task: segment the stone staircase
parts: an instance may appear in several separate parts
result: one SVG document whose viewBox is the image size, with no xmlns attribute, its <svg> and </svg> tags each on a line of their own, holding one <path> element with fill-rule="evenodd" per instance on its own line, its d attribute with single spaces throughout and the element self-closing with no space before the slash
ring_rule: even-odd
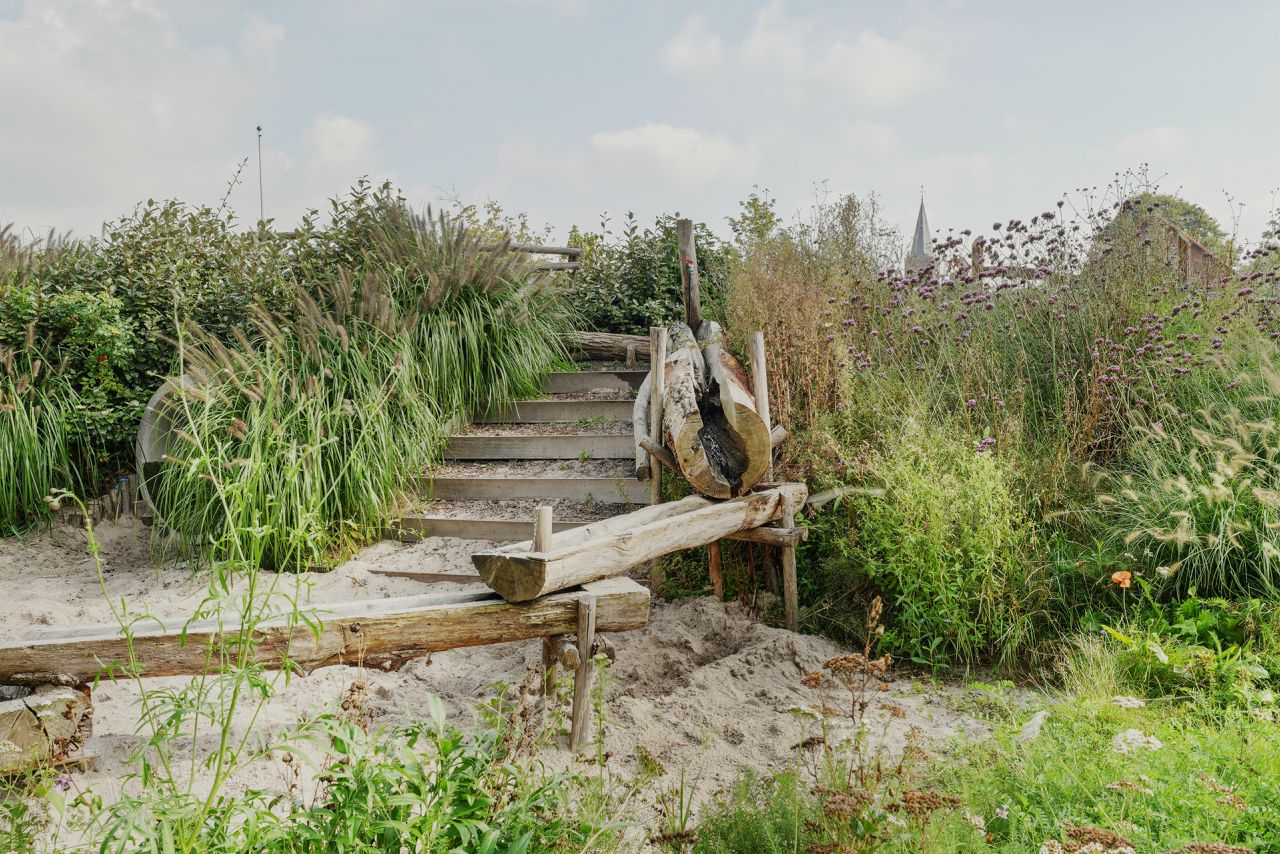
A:
<svg viewBox="0 0 1280 854">
<path fill-rule="evenodd" d="M 551 504 L 557 531 L 627 512 L 649 501 L 649 486 L 634 478 L 634 444 L 631 419 L 634 394 L 647 373 L 643 370 L 594 370 L 550 373 L 545 384 L 543 398 L 518 402 L 502 410 L 480 415 L 451 438 L 445 452 L 446 465 L 422 478 L 418 489 L 426 501 L 395 525 L 398 538 L 408 540 L 434 536 L 497 541 L 531 539 L 535 507 Z"/>
</svg>

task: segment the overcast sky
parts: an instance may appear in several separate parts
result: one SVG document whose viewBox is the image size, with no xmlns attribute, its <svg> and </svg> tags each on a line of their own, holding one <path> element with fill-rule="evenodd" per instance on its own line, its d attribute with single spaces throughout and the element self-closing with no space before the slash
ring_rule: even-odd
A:
<svg viewBox="0 0 1280 854">
<path fill-rule="evenodd" d="M 597 225 L 601 213 L 680 211 L 720 227 L 754 185 L 769 189 L 785 213 L 802 208 L 823 178 L 831 192 L 877 192 L 900 227 L 911 225 L 923 185 L 933 227 L 974 227 L 1047 209 L 1065 190 L 1107 183 L 1115 172 L 1147 161 L 1162 183 L 1229 220 L 1225 189 L 1244 203 L 1241 233 L 1256 238 L 1280 186 L 1280 3 L 1081 0 L 995 2 L 559 0 L 375 0 L 336 2 L 163 2 L 159 0 L 0 0 L 0 220 L 37 233 L 53 226 L 88 234 L 148 196 L 217 204 L 239 159 L 252 157 L 231 204 L 247 223 L 258 217 L 255 124 L 264 125 L 265 211 L 284 224 L 343 190 L 358 176 L 391 177 L 417 202 L 494 199 L 564 233 L 571 224 Z"/>
</svg>

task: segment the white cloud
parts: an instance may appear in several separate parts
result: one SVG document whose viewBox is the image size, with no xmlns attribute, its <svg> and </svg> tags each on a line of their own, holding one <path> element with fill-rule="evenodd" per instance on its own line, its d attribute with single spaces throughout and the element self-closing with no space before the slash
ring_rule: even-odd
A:
<svg viewBox="0 0 1280 854">
<path fill-rule="evenodd" d="M 270 20 L 255 13 L 242 31 L 240 39 L 241 50 L 248 56 L 270 58 L 285 36 L 285 28 L 282 24 Z"/>
<path fill-rule="evenodd" d="M 315 160 L 325 164 L 345 165 L 367 170 L 374 155 L 375 133 L 373 127 L 366 122 L 346 116 L 329 113 L 317 116 L 307 128 L 306 139 Z"/>
<path fill-rule="evenodd" d="M 663 46 L 663 57 L 666 68 L 671 72 L 704 71 L 717 67 L 723 63 L 725 51 L 722 39 L 710 31 L 707 19 L 701 15 L 695 15 L 688 18 L 680 31 Z"/>
<path fill-rule="evenodd" d="M 704 71 L 728 62 L 744 74 L 772 82 L 780 82 L 793 92 L 828 92 L 844 96 L 856 103 L 869 106 L 886 106 L 904 101 L 930 86 L 937 77 L 935 59 L 905 41 L 890 39 L 868 28 L 854 33 L 834 30 L 815 18 L 791 14 L 782 2 L 771 2 L 758 10 L 750 30 L 738 44 L 726 44 L 701 15 L 688 18 L 679 32 L 664 45 L 664 58 L 667 69 L 674 72 Z"/>
<path fill-rule="evenodd" d="M 833 42 L 826 56 L 815 70 L 820 77 L 838 84 L 859 102 L 875 106 L 884 106 L 904 100 L 925 88 L 931 80 L 932 72 L 931 67 L 923 55 L 905 44 L 887 39 L 871 31 L 862 31 L 852 44 L 841 41 Z"/>
<path fill-rule="evenodd" d="M 694 129 L 652 123 L 620 131 L 595 133 L 591 139 L 592 148 L 600 155 L 617 163 L 657 170 L 678 181 L 686 183 L 713 183 L 719 181 L 740 181 L 750 179 L 756 172 L 759 160 L 758 150 L 737 146 L 723 134 L 707 134 Z"/>
<path fill-rule="evenodd" d="M 1170 126 L 1158 126 L 1123 135 L 1115 144 L 1115 151 L 1123 157 L 1135 160 L 1148 160 L 1154 158 L 1166 157 L 1180 153 L 1187 146 L 1188 134 L 1179 128 Z"/>
</svg>

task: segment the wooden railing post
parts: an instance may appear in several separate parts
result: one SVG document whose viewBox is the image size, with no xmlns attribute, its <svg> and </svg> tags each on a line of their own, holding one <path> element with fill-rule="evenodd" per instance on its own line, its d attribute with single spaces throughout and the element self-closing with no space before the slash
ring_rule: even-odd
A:
<svg viewBox="0 0 1280 854">
<path fill-rule="evenodd" d="M 702 316 L 700 298 L 700 291 L 693 223 L 691 219 L 678 219 L 677 224 L 677 233 L 681 281 L 686 323 L 695 334 L 702 323 Z"/>
<path fill-rule="evenodd" d="M 665 365 L 667 346 L 667 330 L 659 325 L 650 328 L 650 389 L 649 410 L 650 438 L 655 447 L 663 447 L 663 401 L 665 393 Z M 662 466 L 657 455 L 650 453 L 650 504 L 655 505 L 661 503 Z M 659 565 L 659 560 L 653 560 L 650 569 L 650 581 L 651 589 L 656 591 L 661 581 Z"/>
</svg>

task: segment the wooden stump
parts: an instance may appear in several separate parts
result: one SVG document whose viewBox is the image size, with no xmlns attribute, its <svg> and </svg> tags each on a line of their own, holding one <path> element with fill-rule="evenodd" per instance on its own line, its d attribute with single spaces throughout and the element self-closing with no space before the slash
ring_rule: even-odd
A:
<svg viewBox="0 0 1280 854">
<path fill-rule="evenodd" d="M 89 687 L 68 688 L 41 684 L 28 694 L 0 702 L 0 775 L 8 775 L 43 765 L 73 762 L 92 731 L 92 710 Z"/>
<path fill-rule="evenodd" d="M 594 596 L 585 596 L 578 601 L 578 627 L 577 640 L 578 662 L 575 674 L 571 715 L 570 750 L 578 753 L 585 745 L 590 729 L 590 693 L 594 670 L 593 653 L 596 619 L 596 600 Z"/>
</svg>

